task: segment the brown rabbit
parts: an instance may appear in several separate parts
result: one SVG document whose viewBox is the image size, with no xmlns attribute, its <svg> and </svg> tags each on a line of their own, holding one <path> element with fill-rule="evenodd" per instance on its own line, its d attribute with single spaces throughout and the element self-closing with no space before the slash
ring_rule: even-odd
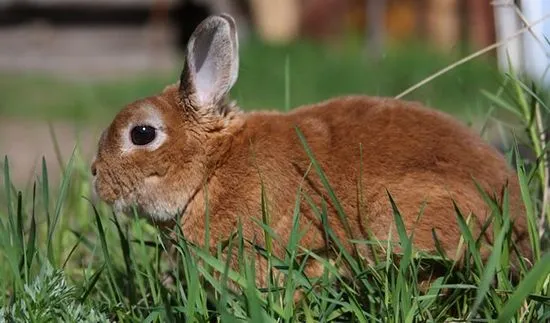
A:
<svg viewBox="0 0 550 323">
<path fill-rule="evenodd" d="M 327 244 L 324 227 L 313 207 L 320 209 L 325 200 L 330 228 L 351 252 L 351 239 L 366 239 L 369 233 L 381 240 L 387 239 L 391 228 L 393 240 L 398 239 L 388 192 L 392 195 L 401 213 L 407 230 L 414 231 L 414 247 L 429 252 L 435 251 L 432 228 L 449 258 L 457 257 L 460 233 L 453 204 L 453 199 L 465 217 L 473 213 L 474 234 L 478 235 L 491 210 L 476 189 L 474 178 L 488 194 L 501 201 L 504 188 L 508 189 L 515 238 L 524 256 L 530 258 L 526 220 L 515 173 L 499 153 L 466 127 L 444 113 L 426 108 L 419 104 L 387 98 L 356 96 L 343 97 L 295 109 L 289 113 L 267 112 L 242 113 L 236 105 L 227 101 L 228 94 L 237 79 L 239 62 L 237 36 L 234 20 L 226 15 L 210 16 L 197 27 L 188 43 L 186 60 L 179 84 L 168 86 L 161 94 L 132 102 L 119 113 L 101 137 L 96 158 L 91 168 L 98 196 L 121 212 L 134 206 L 154 222 L 170 224 L 180 215 L 182 232 L 187 240 L 201 245 L 205 243 L 205 211 L 208 204 L 210 219 L 210 246 L 213 250 L 242 224 L 245 238 L 263 245 L 265 232 L 256 222 L 261 219 L 262 184 L 266 193 L 271 228 L 281 241 L 273 246 L 275 254 L 282 258 L 292 228 L 298 188 L 311 199 L 300 204 L 300 229 L 307 231 L 299 243 L 304 248 L 315 251 L 324 250 Z M 300 129 L 325 173 L 347 217 L 351 231 L 348 236 L 333 202 L 315 170 L 311 169 L 311 160 L 298 137 L 296 128 Z M 258 285 L 264 285 L 266 262 L 257 257 Z M 322 268 L 314 262 L 305 267 L 307 275 L 318 276 Z M 372 257 L 365 248 L 359 248 L 357 256 Z M 485 237 L 490 246 L 493 239 L 490 228 Z M 237 258 L 232 258 L 231 266 L 236 266 Z"/>
</svg>

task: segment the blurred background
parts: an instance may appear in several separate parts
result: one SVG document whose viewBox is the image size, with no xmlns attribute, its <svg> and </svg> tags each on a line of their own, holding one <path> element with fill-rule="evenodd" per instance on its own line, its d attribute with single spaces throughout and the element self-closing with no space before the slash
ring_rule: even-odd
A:
<svg viewBox="0 0 550 323">
<path fill-rule="evenodd" d="M 177 80 L 183 63 L 182 54 L 189 36 L 197 24 L 210 14 L 228 12 L 237 19 L 241 44 L 241 66 L 239 80 L 232 93 L 243 109 L 286 109 L 340 95 L 361 93 L 371 95 L 395 96 L 437 71 L 460 59 L 497 42 L 504 43 L 407 95 L 404 99 L 420 101 L 429 106 L 447 111 L 475 126 L 481 124 L 491 104 L 483 92 L 496 93 L 502 85 L 504 74 L 511 68 L 530 77 L 545 86 L 550 83 L 546 75 L 550 52 L 546 35 L 550 35 L 550 22 L 538 23 L 550 13 L 550 0 L 495 1 L 478 0 L 0 0 L 0 156 L 8 155 L 15 183 L 31 183 L 44 155 L 52 172 L 57 172 L 78 140 L 84 161 L 92 156 L 99 133 L 126 103 L 161 91 L 164 86 Z M 537 22 L 528 32 L 521 33 L 527 24 Z"/>
</svg>

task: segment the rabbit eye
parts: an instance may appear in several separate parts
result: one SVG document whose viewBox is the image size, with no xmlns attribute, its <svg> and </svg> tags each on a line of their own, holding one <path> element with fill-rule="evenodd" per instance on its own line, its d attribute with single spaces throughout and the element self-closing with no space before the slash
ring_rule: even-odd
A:
<svg viewBox="0 0 550 323">
<path fill-rule="evenodd" d="M 156 129 L 153 127 L 145 125 L 142 125 L 132 128 L 131 133 L 131 139 L 133 144 L 140 146 L 146 145 L 152 142 L 156 137 Z"/>
</svg>

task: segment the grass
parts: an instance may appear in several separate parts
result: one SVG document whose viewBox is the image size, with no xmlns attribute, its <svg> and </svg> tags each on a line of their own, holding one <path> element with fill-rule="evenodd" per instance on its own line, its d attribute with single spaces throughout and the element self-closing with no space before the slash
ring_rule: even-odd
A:
<svg viewBox="0 0 550 323">
<path fill-rule="evenodd" d="M 390 234 L 398 239 L 399 254 L 392 243 L 370 239 L 353 242 L 388 251 L 383 257 L 375 257 L 372 263 L 351 256 L 326 224 L 326 204 L 313 205 L 325 228 L 333 249 L 340 256 L 334 264 L 311 251 L 300 248 L 296 242 L 303 233 L 297 227 L 301 200 L 311 204 L 311 199 L 296 186 L 297 202 L 293 213 L 294 223 L 292 236 L 284 259 L 274 258 L 269 247 L 278 238 L 269 231 L 269 214 L 266 207 L 257 224 L 266 232 L 265 248 L 251 246 L 278 271 L 270 271 L 275 283 L 278 274 L 283 276 L 283 284 L 276 287 L 274 282 L 266 290 L 255 287 L 254 258 L 244 257 L 244 250 L 249 242 L 243 240 L 239 226 L 226 247 L 240 255 L 240 270 L 232 272 L 219 255 L 208 253 L 203 247 L 187 243 L 183 237 L 173 242 L 177 256 L 172 287 L 167 287 L 160 282 L 169 265 L 162 255 L 167 248 L 164 234 L 137 216 L 116 217 L 106 205 L 93 203 L 86 198 L 90 197 L 88 168 L 77 150 L 64 166 L 59 186 L 53 187 L 46 163 L 42 164 L 42 174 L 31 189 L 20 191 L 11 184 L 8 157 L 3 163 L 4 194 L 0 214 L 0 289 L 0 321 L 31 321 L 102 322 L 106 321 L 137 322 L 281 321 L 422 322 L 460 321 L 539 322 L 550 320 L 550 255 L 542 219 L 549 217 L 550 209 L 544 198 L 549 178 L 547 171 L 539 166 L 544 159 L 547 142 L 538 135 L 543 129 L 548 111 L 545 98 L 513 74 L 507 77 L 505 86 L 498 87 L 502 80 L 484 83 L 483 78 L 477 69 L 474 77 L 461 87 L 442 94 L 434 84 L 415 95 L 433 97 L 433 102 L 447 102 L 450 109 L 482 105 L 487 112 L 503 111 L 514 116 L 516 124 L 522 126 L 524 137 L 541 158 L 534 163 L 515 158 L 529 221 L 530 235 L 536 261 L 531 269 L 520 268 L 518 283 L 509 277 L 509 259 L 516 252 L 510 240 L 510 215 L 506 204 L 495 208 L 493 216 L 495 243 L 487 263 L 480 262 L 479 244 L 469 232 L 468 218 L 457 211 L 456 217 L 461 225 L 462 240 L 467 266 L 461 269 L 443 254 L 427 255 L 413 248 L 414 236 L 408 235 L 403 225 L 398 205 L 392 203 L 397 231 Z M 244 77 L 233 94 L 248 106 L 259 106 L 261 97 L 265 105 L 287 106 L 350 91 L 343 83 L 368 84 L 364 91 L 393 95 L 418 80 L 406 60 L 389 57 L 385 61 L 394 59 L 394 76 L 381 74 L 382 67 L 365 63 L 363 71 L 335 52 L 323 54 L 331 67 L 321 68 L 310 62 L 316 53 L 307 43 L 299 50 L 289 49 L 291 60 L 286 60 L 285 49 L 275 50 L 270 55 L 248 48 L 248 63 L 243 64 L 243 76 L 264 66 L 268 75 L 275 75 L 270 86 L 258 81 L 269 78 L 260 75 Z M 35 103 L 54 109 L 45 111 L 43 116 L 71 118 L 97 118 L 96 113 L 75 116 L 68 102 L 77 97 L 83 109 L 96 105 L 100 120 L 110 114 L 111 105 L 122 104 L 126 95 L 144 95 L 161 84 L 159 80 L 135 80 L 118 87 L 108 85 L 74 85 L 75 92 Z M 297 129 L 297 135 L 311 159 L 311 171 L 318 174 L 332 204 L 338 206 L 338 200 L 308 144 Z M 318 259 L 326 268 L 324 275 L 314 282 L 303 275 L 303 257 Z M 423 291 L 418 283 L 418 275 L 430 266 L 439 266 L 445 274 Z M 9 102 L 21 104 L 20 110 L 3 104 L 2 113 L 27 113 L 23 109 L 35 96 L 24 97 L 15 86 Z M 46 94 L 54 87 L 65 88 L 62 84 L 33 78 L 19 81 Z M 466 67 L 439 81 L 457 84 L 457 74 L 475 72 Z M 351 269 L 353 279 L 345 279 L 337 272 L 339 263 Z M 303 300 L 296 304 L 291 301 L 296 288 L 305 291 Z M 421 55 L 415 57 L 413 48 L 408 58 L 411 65 L 429 59 Z M 403 85 L 384 85 L 402 72 Z M 227 288 L 228 281 L 239 288 L 240 294 Z M 345 220 L 346 214 L 340 209 L 339 215 Z M 212 271 L 221 272 L 218 280 Z M 472 98 L 471 93 L 479 93 L 480 97 Z"/>
</svg>

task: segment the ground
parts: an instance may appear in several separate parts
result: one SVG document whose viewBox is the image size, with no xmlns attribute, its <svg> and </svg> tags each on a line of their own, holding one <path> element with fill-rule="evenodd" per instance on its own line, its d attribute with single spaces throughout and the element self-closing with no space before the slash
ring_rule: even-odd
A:
<svg viewBox="0 0 550 323">
<path fill-rule="evenodd" d="M 49 125 L 45 122 L 22 119 L 4 119 L 0 120 L 0 153 L 3 157 L 8 155 L 12 178 L 16 186 L 32 183 L 34 175 L 39 174 L 41 169 L 41 162 L 43 155 L 46 160 L 52 179 L 58 179 L 60 168 L 58 158 Z M 55 122 L 51 124 L 55 134 L 62 160 L 66 162 L 69 158 L 77 142 L 85 162 L 89 163 L 93 155 L 99 133 L 101 129 L 99 125 L 82 126 L 78 127 L 68 122 Z"/>
</svg>

